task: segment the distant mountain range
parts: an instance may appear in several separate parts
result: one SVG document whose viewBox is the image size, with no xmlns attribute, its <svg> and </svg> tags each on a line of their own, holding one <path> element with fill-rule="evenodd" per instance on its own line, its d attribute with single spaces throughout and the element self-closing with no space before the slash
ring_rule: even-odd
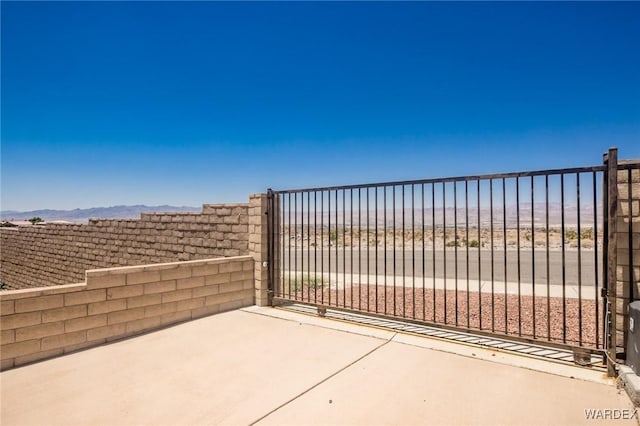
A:
<svg viewBox="0 0 640 426">
<path fill-rule="evenodd" d="M 84 209 L 64 210 L 58 210 L 48 209 L 28 211 L 16 211 L 10 210 L 0 211 L 0 219 L 5 221 L 9 220 L 27 220 L 33 217 L 39 217 L 46 221 L 66 221 L 79 223 L 83 222 L 87 222 L 89 218 L 119 218 L 126 219 L 139 218 L 141 213 L 152 212 L 200 212 L 202 207 L 159 205 L 161 206 L 134 205 L 130 206 L 120 205 L 109 207 L 97 207 Z"/>
<path fill-rule="evenodd" d="M 67 210 L 37 210 L 24 212 L 7 210 L 0 212 L 0 220 L 27 220 L 33 217 L 39 217 L 46 221 L 66 221 L 85 224 L 89 218 L 111 218 L 134 219 L 139 218 L 141 213 L 152 212 L 201 212 L 201 207 L 161 205 L 157 206 L 138 205 L 128 206 L 120 206 Z M 424 211 L 408 209 L 387 210 L 370 208 L 368 213 L 370 226 L 376 223 L 384 227 L 385 221 L 387 226 L 401 226 L 404 212 L 404 222 L 408 227 L 412 223 L 416 226 L 421 226 L 423 219 L 426 226 L 430 225 L 433 219 L 436 225 L 442 226 L 443 222 L 452 227 L 455 219 L 459 226 L 464 226 L 468 214 L 469 226 L 478 226 L 478 209 L 469 205 L 469 209 L 448 207 L 444 209 L 440 206 L 433 211 L 426 206 Z M 366 205 L 359 210 L 354 204 L 354 211 L 338 209 L 330 214 L 319 209 L 316 214 L 302 210 L 302 206 L 291 206 L 291 213 L 285 201 L 283 211 L 285 223 L 307 224 L 315 220 L 318 226 L 323 223 L 354 225 L 367 223 Z M 519 210 L 514 206 L 507 206 L 504 213 L 501 206 L 494 206 L 493 223 L 499 226 L 505 218 L 508 226 L 515 226 L 519 220 L 522 225 L 531 225 L 531 203 L 522 203 Z M 558 203 L 548 203 L 549 225 L 558 225 L 562 223 L 562 205 Z M 594 215 L 594 205 L 582 205 L 580 209 L 581 223 L 585 226 L 592 226 Z M 533 205 L 535 226 L 540 226 L 546 223 L 546 205 L 537 203 Z M 564 205 L 564 220 L 566 225 L 575 225 L 577 221 L 577 209 L 575 205 Z M 481 208 L 479 213 L 481 226 L 485 226 L 491 223 L 491 210 L 486 208 Z M 602 207 L 597 205 L 598 221 L 602 222 Z"/>
</svg>

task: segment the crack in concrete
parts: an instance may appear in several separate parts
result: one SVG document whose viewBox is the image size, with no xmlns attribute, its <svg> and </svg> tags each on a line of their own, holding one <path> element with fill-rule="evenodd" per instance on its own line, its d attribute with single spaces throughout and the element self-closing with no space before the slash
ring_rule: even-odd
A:
<svg viewBox="0 0 640 426">
<path fill-rule="evenodd" d="M 381 348 L 394 340 L 398 333 L 394 333 L 392 336 L 381 344 L 377 346 L 358 358 L 336 371 L 310 387 L 295 396 L 257 419 L 250 423 L 249 426 L 252 426 L 256 424 L 279 410 L 293 402 L 302 396 L 346 370 L 372 354 Z"/>
</svg>

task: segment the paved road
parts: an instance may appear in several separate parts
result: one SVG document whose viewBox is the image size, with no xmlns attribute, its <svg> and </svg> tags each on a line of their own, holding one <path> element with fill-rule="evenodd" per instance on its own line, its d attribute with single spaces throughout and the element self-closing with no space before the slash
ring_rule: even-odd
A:
<svg viewBox="0 0 640 426">
<path fill-rule="evenodd" d="M 330 250 L 285 250 L 282 254 L 285 271 L 292 270 L 304 273 L 329 272 L 364 274 L 380 275 L 422 277 L 424 260 L 424 277 L 433 277 L 435 268 L 435 277 L 442 278 L 446 277 L 452 279 L 456 277 L 456 260 L 454 250 L 446 250 L 446 263 L 444 250 L 436 250 L 434 263 L 434 252 L 430 250 L 413 252 L 407 248 L 403 256 L 402 248 L 395 251 L 395 263 L 393 250 L 369 250 L 363 249 L 359 254 L 357 248 L 352 252 L 348 247 L 345 253 L 343 248 Z M 520 281 L 524 283 L 532 283 L 534 275 L 536 284 L 547 284 L 547 275 L 551 284 L 563 284 L 563 259 L 561 250 L 549 250 L 549 270 L 547 274 L 546 250 L 536 250 L 534 254 L 535 262 L 532 262 L 532 250 L 521 249 L 520 254 Z M 598 284 L 602 284 L 602 256 L 598 251 L 598 263 L 595 262 L 594 251 L 582 250 L 580 258 L 580 268 L 578 268 L 578 252 L 574 250 L 566 250 L 564 258 L 564 283 L 570 285 L 594 286 L 596 279 L 596 264 L 598 269 Z M 493 275 L 495 281 L 505 281 L 504 251 L 494 251 L 493 258 L 490 250 L 480 250 L 480 263 L 477 250 L 469 249 L 469 279 L 477 280 L 479 275 L 482 280 L 490 281 Z M 518 252 L 509 250 L 507 254 L 507 282 L 518 282 Z M 457 255 L 457 276 L 459 280 L 467 278 L 467 266 L 466 249 L 460 248 Z"/>
</svg>

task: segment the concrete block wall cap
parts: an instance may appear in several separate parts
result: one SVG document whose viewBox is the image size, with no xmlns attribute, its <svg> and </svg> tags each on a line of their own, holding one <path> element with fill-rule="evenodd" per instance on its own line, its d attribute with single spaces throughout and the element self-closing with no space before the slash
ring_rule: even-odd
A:
<svg viewBox="0 0 640 426">
<path fill-rule="evenodd" d="M 159 271 L 181 267 L 188 267 L 204 265 L 221 264 L 237 261 L 244 261 L 249 260 L 253 261 L 253 257 L 248 255 L 240 255 L 242 256 L 222 257 L 196 260 L 154 264 L 129 266 L 88 270 L 86 272 L 87 277 L 88 276 L 96 277 L 113 274 L 127 274 L 131 273 L 155 270 Z"/>
<path fill-rule="evenodd" d="M 638 377 L 630 367 L 624 365 L 620 365 L 618 371 L 618 378 L 622 383 L 629 397 L 635 406 L 640 406 L 640 377 Z"/>
<path fill-rule="evenodd" d="M 208 208 L 223 208 L 244 207 L 248 207 L 249 203 L 223 203 L 221 204 L 203 204 L 203 208 L 207 207 Z"/>
<path fill-rule="evenodd" d="M 633 375 L 635 375 L 635 373 L 631 367 L 624 365 L 618 365 L 618 377 L 621 378 L 626 376 L 630 374 Z"/>
<path fill-rule="evenodd" d="M 199 214 L 198 210 L 194 210 L 190 211 L 171 212 L 155 211 L 141 212 L 141 214 L 150 215 L 190 215 Z"/>
<path fill-rule="evenodd" d="M 80 283 L 77 283 L 61 285 L 56 286 L 43 289 L 42 291 L 42 295 L 46 295 L 61 294 L 80 291 L 86 289 L 86 285 L 85 281 Z"/>
<path fill-rule="evenodd" d="M 61 285 L 32 288 L 4 291 L 0 292 L 0 300 L 16 300 L 25 298 L 36 297 L 44 295 L 49 295 L 60 294 L 79 291 L 86 287 L 86 283 L 81 283 L 67 284 Z"/>
<path fill-rule="evenodd" d="M 43 288 L 32 288 L 28 289 L 12 290 L 4 291 L 0 292 L 0 300 L 15 300 L 25 298 L 40 296 L 42 293 Z"/>
</svg>

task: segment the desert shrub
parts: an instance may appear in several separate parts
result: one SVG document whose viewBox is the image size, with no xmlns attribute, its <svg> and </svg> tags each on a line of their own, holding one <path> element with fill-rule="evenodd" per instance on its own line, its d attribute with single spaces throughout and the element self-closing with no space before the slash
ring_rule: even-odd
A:
<svg viewBox="0 0 640 426">
<path fill-rule="evenodd" d="M 319 288 L 321 288 L 324 283 L 323 277 L 313 274 L 304 274 L 299 276 L 298 275 L 289 277 L 287 276 L 284 277 L 283 288 L 288 290 L 289 288 L 293 291 L 298 291 L 303 290 L 308 288 L 312 290 Z"/>
<path fill-rule="evenodd" d="M 583 229 L 581 232 L 581 239 L 586 240 L 593 240 L 594 236 L 593 228 L 589 228 L 587 229 Z"/>
</svg>

